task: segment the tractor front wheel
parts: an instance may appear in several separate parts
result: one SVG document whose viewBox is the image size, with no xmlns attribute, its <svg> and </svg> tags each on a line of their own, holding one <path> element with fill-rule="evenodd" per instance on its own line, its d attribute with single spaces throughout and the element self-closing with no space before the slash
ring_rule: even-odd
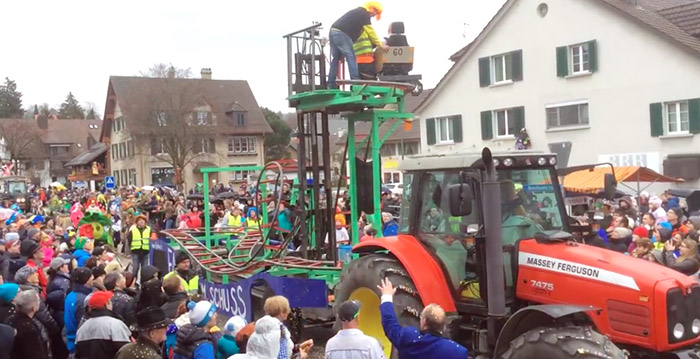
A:
<svg viewBox="0 0 700 359">
<path fill-rule="evenodd" d="M 385 254 L 370 254 L 359 258 L 349 263 L 342 271 L 340 281 L 335 289 L 335 298 L 334 309 L 335 313 L 342 302 L 349 300 L 357 300 L 362 303 L 359 315 L 359 327 L 364 333 L 377 339 L 383 346 L 387 358 L 392 357 L 392 345 L 384 334 L 381 322 L 381 315 L 379 309 L 381 295 L 377 287 L 383 278 L 388 278 L 397 289 L 396 293 L 393 298 L 394 309 L 399 322 L 403 326 L 410 326 L 419 327 L 419 316 L 423 306 L 413 283 L 406 270 L 396 258 Z"/>
<path fill-rule="evenodd" d="M 533 329 L 514 339 L 510 344 L 510 348 L 502 355 L 502 359 L 556 358 L 599 359 L 626 359 L 628 356 L 626 352 L 620 349 L 605 336 L 588 327 L 568 326 L 570 327 L 555 327 L 551 328 L 541 327 Z"/>
</svg>

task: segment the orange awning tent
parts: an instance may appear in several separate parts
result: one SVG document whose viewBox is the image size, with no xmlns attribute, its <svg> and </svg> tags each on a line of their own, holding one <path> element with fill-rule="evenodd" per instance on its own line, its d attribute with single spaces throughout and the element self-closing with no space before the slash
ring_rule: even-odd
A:
<svg viewBox="0 0 700 359">
<path fill-rule="evenodd" d="M 598 167 L 588 170 L 582 170 L 570 173 L 560 179 L 562 185 L 567 192 L 571 192 L 593 194 L 599 193 L 604 187 L 604 175 L 612 171 L 608 165 L 603 167 Z M 665 176 L 645 167 L 633 166 L 614 167 L 615 177 L 618 183 L 625 182 L 661 182 L 665 183 L 674 182 L 681 182 L 684 180 Z"/>
</svg>

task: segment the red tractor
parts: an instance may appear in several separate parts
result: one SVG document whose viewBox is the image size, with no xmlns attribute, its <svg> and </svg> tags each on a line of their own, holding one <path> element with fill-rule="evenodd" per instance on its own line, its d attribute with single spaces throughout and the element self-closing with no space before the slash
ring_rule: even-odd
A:
<svg viewBox="0 0 700 359">
<path fill-rule="evenodd" d="M 665 267 L 615 252 L 576 242 L 570 232 L 591 230 L 576 224 L 566 215 L 562 193 L 555 169 L 557 156 L 527 151 L 493 155 L 486 148 L 483 153 L 416 157 L 403 160 L 404 189 L 399 236 L 366 240 L 353 248 L 361 256 L 346 266 L 335 289 L 336 304 L 352 298 L 364 303 L 360 315 L 360 329 L 382 341 L 388 355 L 392 345 L 383 334 L 378 308 L 380 300 L 377 285 L 386 276 L 399 288 L 393 302 L 402 325 L 418 326 L 420 312 L 428 303 L 437 303 L 449 314 L 445 335 L 464 344 L 476 358 L 625 358 L 700 358 L 695 348 L 700 336 L 700 287 L 694 279 Z M 614 186 L 614 181 L 606 181 L 606 187 Z"/>
</svg>

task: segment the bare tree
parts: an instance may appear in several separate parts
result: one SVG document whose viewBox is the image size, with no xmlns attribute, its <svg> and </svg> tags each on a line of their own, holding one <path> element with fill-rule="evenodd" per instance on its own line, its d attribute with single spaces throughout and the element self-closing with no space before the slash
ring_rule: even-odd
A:
<svg viewBox="0 0 700 359">
<path fill-rule="evenodd" d="M 144 77 L 159 78 L 167 78 L 171 77 L 178 78 L 192 78 L 193 76 L 191 68 L 178 68 L 170 64 L 161 63 L 157 63 L 150 67 L 148 70 L 140 72 L 140 76 Z"/>
<path fill-rule="evenodd" d="M 210 156 L 216 156 L 215 141 L 217 130 L 210 112 L 198 117 L 195 111 L 200 104 L 201 97 L 197 92 L 195 82 L 179 79 L 162 78 L 149 81 L 145 93 L 144 104 L 140 108 L 139 115 L 126 119 L 131 135 L 139 145 L 135 150 L 144 155 L 151 156 L 172 166 L 177 176 L 175 184 L 181 188 L 184 183 L 183 169 L 200 159 Z"/>
<path fill-rule="evenodd" d="M 0 122 L 0 136 L 4 139 L 6 150 L 10 156 L 10 160 L 16 165 L 13 168 L 13 173 L 17 174 L 21 164 L 25 161 L 40 157 L 42 150 L 41 146 L 42 142 L 32 122 L 27 120 L 4 120 Z"/>
</svg>

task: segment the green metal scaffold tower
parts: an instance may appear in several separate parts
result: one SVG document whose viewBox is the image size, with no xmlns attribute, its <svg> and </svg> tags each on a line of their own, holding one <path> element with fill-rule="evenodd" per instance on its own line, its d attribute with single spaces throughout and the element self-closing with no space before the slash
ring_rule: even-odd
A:
<svg viewBox="0 0 700 359">
<path fill-rule="evenodd" d="M 328 248 L 336 248 L 334 225 L 335 209 L 331 201 L 337 193 L 332 187 L 339 188 L 342 178 L 336 183 L 331 183 L 331 146 L 328 122 L 329 116 L 338 114 L 347 121 L 347 156 L 342 160 L 347 163 L 349 184 L 348 188 L 351 210 L 350 232 L 353 245 L 358 242 L 359 196 L 370 189 L 357 186 L 363 176 L 371 176 L 372 207 L 366 211 L 371 224 L 381 234 L 381 202 L 380 198 L 382 174 L 380 150 L 383 144 L 401 123 L 413 121 L 412 114 L 404 112 L 404 97 L 413 87 L 407 84 L 375 81 L 339 80 L 339 84 L 344 84 L 347 89 L 325 89 L 326 79 L 325 67 L 326 59 L 323 49 L 324 40 L 319 37 L 321 24 L 317 24 L 285 36 L 288 50 L 288 98 L 290 106 L 296 109 L 297 117 L 299 193 L 308 195 L 300 195 L 297 204 L 297 213 L 305 224 L 312 220 L 317 254 L 322 252 L 324 238 L 328 237 Z M 355 159 L 358 155 L 358 145 L 367 146 L 366 158 L 372 162 L 372 173 L 358 173 Z M 357 142 L 355 129 L 358 122 L 371 123 L 369 135 Z M 302 246 L 302 257 L 307 258 L 310 233 L 303 229 L 300 234 Z M 335 250 L 328 250 L 328 260 L 337 260 Z M 392 126 L 380 137 L 380 127 Z M 320 199 L 321 189 L 325 192 L 325 202 Z M 306 210 L 308 202 L 315 204 L 311 210 Z"/>
</svg>

